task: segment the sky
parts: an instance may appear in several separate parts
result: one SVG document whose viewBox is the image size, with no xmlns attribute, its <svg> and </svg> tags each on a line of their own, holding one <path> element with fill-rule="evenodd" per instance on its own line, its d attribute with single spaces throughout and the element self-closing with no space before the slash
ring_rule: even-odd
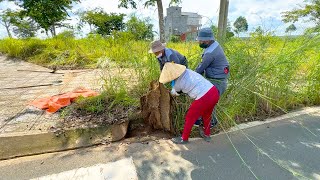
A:
<svg viewBox="0 0 320 180">
<path fill-rule="evenodd" d="M 285 35 L 285 29 L 291 24 L 286 24 L 281 21 L 281 12 L 287 11 L 296 8 L 300 5 L 304 4 L 304 0 L 229 0 L 229 9 L 228 18 L 231 24 L 231 26 L 238 16 L 244 16 L 248 22 L 249 28 L 248 32 L 251 32 L 260 25 L 264 30 L 273 31 L 278 35 Z M 81 3 L 76 4 L 71 11 L 75 12 L 79 10 L 90 10 L 98 7 L 103 9 L 107 12 L 123 13 L 128 15 L 135 14 L 139 17 L 144 18 L 150 18 L 152 23 L 154 24 L 154 30 L 158 32 L 158 15 L 156 7 L 144 8 L 143 4 L 139 2 L 137 9 L 130 9 L 118 8 L 118 0 L 81 0 Z M 203 16 L 202 23 L 202 27 L 207 27 L 213 24 L 217 25 L 218 23 L 219 6 L 220 0 L 182 0 L 182 3 L 178 5 L 181 7 L 183 12 L 194 12 Z M 312 23 L 300 21 L 302 22 L 294 23 L 298 30 L 293 34 L 301 34 L 307 27 L 312 27 Z M 11 2 L 0 2 L 0 11 L 8 8 L 13 9 L 17 7 Z M 0 38 L 5 38 L 7 34 L 4 27 L 0 24 Z M 78 17 L 71 14 L 69 22 L 74 25 L 78 22 Z M 169 7 L 170 0 L 163 0 L 164 14 L 166 16 L 166 8 Z M 82 36 L 89 32 L 89 28 L 85 27 L 82 31 Z M 246 37 L 246 33 L 241 35 Z"/>
</svg>

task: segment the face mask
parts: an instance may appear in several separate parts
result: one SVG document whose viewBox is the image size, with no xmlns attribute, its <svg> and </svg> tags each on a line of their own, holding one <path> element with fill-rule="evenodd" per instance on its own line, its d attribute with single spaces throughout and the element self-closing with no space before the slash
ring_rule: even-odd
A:
<svg viewBox="0 0 320 180">
<path fill-rule="evenodd" d="M 200 43 L 199 46 L 201 48 L 208 48 L 209 46 L 209 45 L 204 43 Z"/>
<path fill-rule="evenodd" d="M 161 53 L 155 57 L 160 58 L 162 57 L 162 53 Z"/>
</svg>

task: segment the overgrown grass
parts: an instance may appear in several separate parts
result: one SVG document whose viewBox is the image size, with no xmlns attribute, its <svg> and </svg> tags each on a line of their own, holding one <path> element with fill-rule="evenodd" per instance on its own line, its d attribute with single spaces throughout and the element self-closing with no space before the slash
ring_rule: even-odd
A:
<svg viewBox="0 0 320 180">
<path fill-rule="evenodd" d="M 268 117 L 303 106 L 320 105 L 320 36 L 301 36 L 297 38 L 281 38 L 259 35 L 246 40 L 235 38 L 230 40 L 223 45 L 226 54 L 230 62 L 231 68 L 231 74 L 227 91 L 221 98 L 217 108 L 220 121 L 224 127 L 230 127 L 242 121 Z M 132 41 L 126 37 L 108 38 L 103 38 L 98 35 L 92 35 L 87 38 L 77 40 L 72 38 L 60 37 L 45 40 L 33 39 L 22 40 L 12 39 L 4 39 L 0 41 L 0 52 L 4 53 L 11 57 L 16 57 L 31 62 L 49 67 L 68 68 L 95 68 L 101 65 L 106 73 L 103 77 L 105 84 L 104 88 L 107 96 L 111 98 L 114 104 L 121 104 L 125 106 L 139 106 L 139 99 L 147 90 L 150 81 L 158 78 L 160 73 L 158 63 L 154 57 L 148 53 L 149 42 L 137 41 Z M 168 43 L 168 47 L 178 50 L 188 58 L 190 68 L 194 69 L 201 60 L 201 50 L 196 43 Z M 180 97 L 175 103 L 176 108 L 174 118 L 182 129 L 184 115 L 191 101 L 187 98 Z M 99 111 L 101 105 L 93 103 L 94 108 L 88 111 Z M 100 102 L 99 97 L 88 101 Z"/>
</svg>

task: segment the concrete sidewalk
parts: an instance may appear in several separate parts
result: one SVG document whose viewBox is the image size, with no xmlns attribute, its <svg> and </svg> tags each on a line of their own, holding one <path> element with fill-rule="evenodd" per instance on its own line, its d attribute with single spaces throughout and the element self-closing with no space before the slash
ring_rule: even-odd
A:
<svg viewBox="0 0 320 180">
<path fill-rule="evenodd" d="M 46 116 L 46 114 L 34 108 L 27 107 L 29 103 L 37 99 L 71 91 L 78 87 L 85 87 L 94 90 L 99 91 L 102 86 L 102 82 L 99 81 L 100 77 L 100 73 L 96 70 L 60 70 L 55 73 L 50 73 L 51 70 L 43 67 L 22 61 L 8 59 L 4 56 L 0 56 L 0 101 L 1 105 L 0 114 L 0 134 L 22 132 L 27 133 L 31 131 L 45 131 L 52 126 L 54 126 L 59 118 L 57 115 L 50 116 Z"/>
<path fill-rule="evenodd" d="M 259 124 L 253 123 L 254 127 L 249 125 L 243 129 L 227 133 L 223 133 L 213 136 L 212 142 L 208 143 L 200 139 L 192 139 L 190 143 L 186 145 L 175 145 L 169 140 L 164 140 L 142 143 L 135 143 L 131 144 L 127 141 L 107 145 L 64 152 L 40 155 L 36 156 L 19 158 L 0 162 L 0 179 L 27 179 L 40 177 L 72 170 L 76 170 L 80 168 L 89 168 L 97 164 L 104 164 L 132 157 L 139 179 L 223 179 L 230 180 L 234 179 L 238 180 L 259 179 L 320 179 L 320 107 L 314 107 L 291 114 L 288 114 L 275 119 L 271 119 Z"/>
<path fill-rule="evenodd" d="M 0 159 L 4 159 L 13 157 L 39 153 L 56 151 L 91 145 L 112 139 L 122 139 L 126 131 L 127 123 L 122 126 L 113 127 L 99 127 L 95 128 L 81 127 L 75 127 L 69 130 L 61 130 L 60 124 L 61 120 L 58 113 L 51 115 L 47 115 L 44 111 L 28 106 L 29 103 L 37 99 L 71 91 L 79 87 L 83 87 L 100 92 L 104 83 L 101 77 L 105 72 L 99 69 L 75 70 L 59 70 L 54 73 L 50 73 L 52 70 L 33 64 L 18 60 L 8 59 L 4 56 L 0 56 L 0 103 L 1 107 L 0 112 Z M 111 132 L 118 132 L 119 137 L 113 138 L 117 135 Z"/>
</svg>

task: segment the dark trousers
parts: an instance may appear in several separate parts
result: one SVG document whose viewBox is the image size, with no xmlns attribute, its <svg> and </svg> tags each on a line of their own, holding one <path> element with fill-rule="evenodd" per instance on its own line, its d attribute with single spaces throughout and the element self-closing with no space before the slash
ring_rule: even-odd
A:
<svg viewBox="0 0 320 180">
<path fill-rule="evenodd" d="M 228 79 L 227 78 L 225 79 L 212 79 L 208 78 L 209 81 L 218 89 L 220 97 L 223 95 L 227 88 L 228 83 Z M 216 110 L 216 106 L 212 112 L 212 118 L 211 123 L 216 123 L 217 121 Z"/>
</svg>

